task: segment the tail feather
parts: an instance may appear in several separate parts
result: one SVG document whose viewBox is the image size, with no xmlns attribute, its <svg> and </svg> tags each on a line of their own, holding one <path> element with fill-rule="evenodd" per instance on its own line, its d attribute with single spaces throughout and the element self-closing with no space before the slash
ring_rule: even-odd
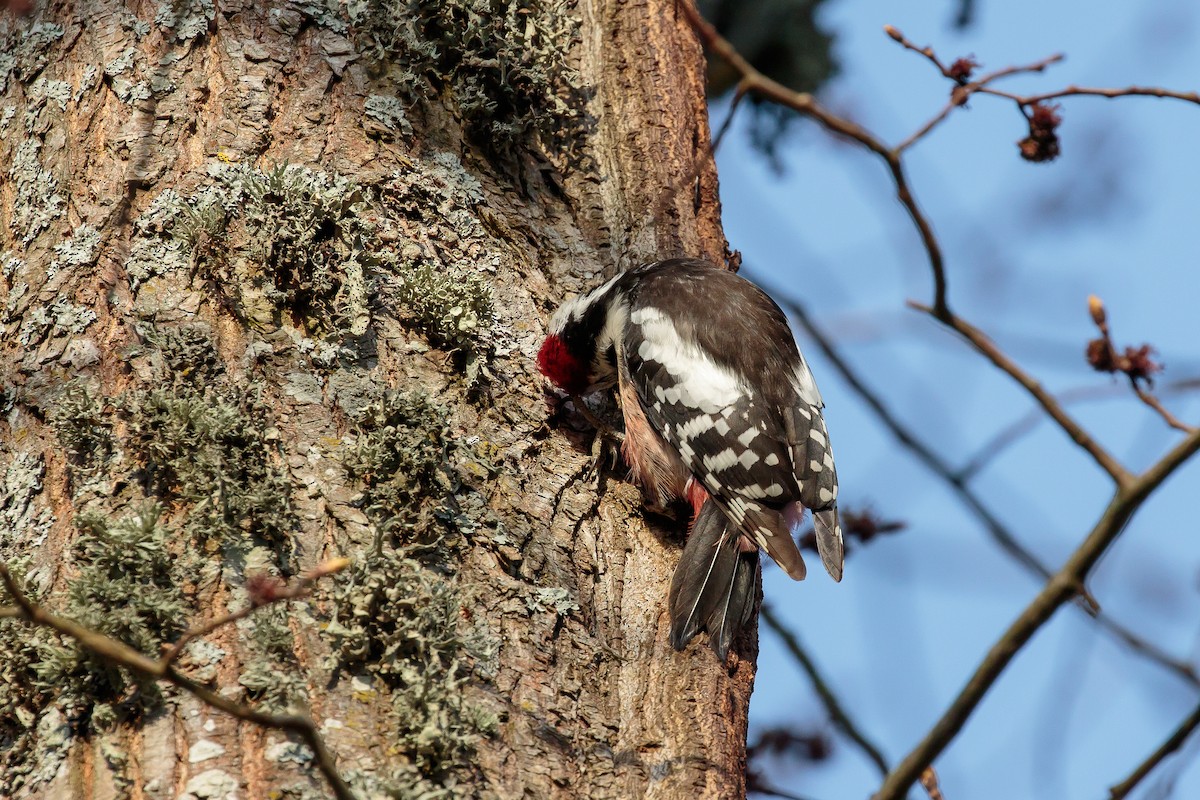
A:
<svg viewBox="0 0 1200 800">
<path fill-rule="evenodd" d="M 759 564 L 758 552 L 741 552 L 738 542 L 740 538 L 718 506 L 710 499 L 703 506 L 697 516 L 672 581 L 669 598 L 671 622 L 670 641 L 675 650 L 682 650 L 701 630 L 708 633 L 710 646 L 719 659 L 724 660 L 735 637 L 752 617 Z"/>
<path fill-rule="evenodd" d="M 844 544 L 837 513 L 836 506 L 830 508 L 814 511 L 813 519 L 817 548 L 823 564 L 828 572 L 834 580 L 840 582 L 842 577 L 844 557 Z"/>
</svg>

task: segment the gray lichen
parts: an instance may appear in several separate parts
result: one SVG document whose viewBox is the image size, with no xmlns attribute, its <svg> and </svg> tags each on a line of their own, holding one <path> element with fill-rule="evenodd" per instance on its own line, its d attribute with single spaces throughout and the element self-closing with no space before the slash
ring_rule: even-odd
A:
<svg viewBox="0 0 1200 800">
<path fill-rule="evenodd" d="M 390 693 L 393 729 L 390 740 L 402 759 L 389 766 L 387 781 L 400 797 L 416 797 L 452 786 L 479 738 L 495 729 L 496 717 L 468 699 L 467 688 L 476 680 L 474 663 L 490 658 L 496 643 L 490 636 L 466 622 L 459 593 L 452 584 L 412 557 L 414 550 L 388 550 L 356 564 L 334 590 L 335 616 L 325 631 L 332 650 L 333 669 L 365 672 Z"/>
<path fill-rule="evenodd" d="M 55 519 L 50 509 L 38 503 L 37 499 L 42 493 L 45 463 L 41 455 L 18 451 L 4 466 L 0 481 L 0 560 L 11 559 L 34 550 L 43 543 Z"/>
<path fill-rule="evenodd" d="M 361 47 L 378 61 L 393 64 L 399 71 L 395 81 L 414 101 L 433 102 L 448 88 L 467 129 L 499 155 L 533 135 L 571 159 L 587 130 L 586 95 L 580 75 L 566 56 L 572 42 L 578 38 L 580 20 L 570 0 L 353 0 L 346 4 L 352 30 Z"/>
<path fill-rule="evenodd" d="M 559 587 L 542 587 L 534 590 L 531 596 L 525 598 L 526 605 L 530 613 L 553 611 L 558 615 L 564 617 L 580 610 L 580 604 L 567 589 Z"/>
<path fill-rule="evenodd" d="M 58 259 L 65 264 L 72 266 L 79 266 L 94 263 L 101 240 L 100 234 L 94 227 L 85 224 L 79 226 L 68 239 L 55 246 L 55 252 Z"/>
<path fill-rule="evenodd" d="M 214 0 L 170 0 L 160 4 L 157 9 L 154 22 L 158 25 L 170 31 L 172 39 L 177 42 L 186 42 L 207 33 L 209 25 L 215 17 Z"/>
<path fill-rule="evenodd" d="M 125 266 L 132 288 L 136 289 L 149 278 L 187 269 L 189 263 L 189 255 L 186 247 L 171 231 L 181 213 L 185 213 L 185 203 L 178 193 L 171 189 L 166 189 L 154 198 L 147 210 L 137 217 L 134 223 L 134 234 Z"/>
<path fill-rule="evenodd" d="M 123 400 L 128 435 L 123 444 L 138 461 L 148 489 L 159 498 L 187 503 L 186 531 L 196 543 L 236 544 L 243 552 L 260 543 L 284 549 L 298 523 L 290 498 L 290 484 L 279 462 L 278 448 L 268 409 L 250 393 L 208 387 L 188 389 L 185 385 L 132 393 Z"/>
<path fill-rule="evenodd" d="M 59 192 L 58 181 L 51 172 L 45 169 L 38 158 L 42 143 L 34 138 L 26 138 L 15 150 L 9 176 L 15 187 L 15 199 L 12 216 L 9 222 L 10 231 L 25 245 L 29 244 L 56 219 L 65 213 L 65 200 Z"/>
<path fill-rule="evenodd" d="M 81 333 L 96 320 L 95 312 L 85 307 L 76 305 L 64 298 L 60 298 L 50 305 L 36 307 L 27 315 L 17 337 L 19 342 L 26 348 L 34 347 L 49 335 L 56 337 Z"/>
<path fill-rule="evenodd" d="M 364 103 L 364 115 L 370 120 L 377 122 L 387 131 L 393 133 L 399 133 L 405 136 L 412 136 L 414 132 L 411 124 L 408 119 L 404 105 L 398 98 L 375 94 L 371 94 Z"/>
<path fill-rule="evenodd" d="M 311 329 L 327 333 L 337 331 L 359 337 L 370 323 L 367 280 L 375 259 L 366 246 L 372 233 L 363 192 L 349 179 L 296 166 L 280 165 L 265 171 L 237 164 L 218 166 L 211 171 L 217 182 L 182 205 L 171 233 L 190 251 L 203 274 L 229 293 L 240 315 L 254 324 L 275 327 L 282 309 L 303 320 Z"/>
<path fill-rule="evenodd" d="M 50 45 L 61 39 L 64 33 L 64 27 L 53 23 L 36 22 L 26 27 L 17 22 L 11 14 L 0 19 L 0 95 L 7 92 L 14 73 L 18 74 L 23 81 L 33 80 L 50 61 Z"/>
</svg>

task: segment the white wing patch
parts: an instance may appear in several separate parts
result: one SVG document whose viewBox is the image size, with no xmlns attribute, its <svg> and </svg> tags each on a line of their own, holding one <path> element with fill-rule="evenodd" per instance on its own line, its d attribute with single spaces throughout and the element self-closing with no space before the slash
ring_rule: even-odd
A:
<svg viewBox="0 0 1200 800">
<path fill-rule="evenodd" d="M 805 360 L 801 357 L 794 371 L 792 384 L 802 400 L 808 404 L 820 409 L 824 404 L 814 378 Z"/>
<path fill-rule="evenodd" d="M 640 326 L 642 338 L 637 354 L 642 360 L 657 362 L 676 382 L 675 386 L 654 391 L 661 401 L 669 395 L 677 400 L 670 401 L 706 414 L 715 414 L 735 404 L 742 395 L 736 376 L 731 372 L 707 357 L 696 344 L 685 340 L 661 310 L 651 306 L 634 309 L 629 318 L 632 323 Z"/>
</svg>

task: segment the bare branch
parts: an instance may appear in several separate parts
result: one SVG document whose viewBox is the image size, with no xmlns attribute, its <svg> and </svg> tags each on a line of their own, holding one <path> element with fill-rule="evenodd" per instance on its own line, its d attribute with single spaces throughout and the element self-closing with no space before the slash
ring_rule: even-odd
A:
<svg viewBox="0 0 1200 800">
<path fill-rule="evenodd" d="M 259 609 L 271 604 L 300 598 L 309 594 L 316 582 L 320 579 L 344 570 L 350 563 L 349 559 L 337 558 L 323 563 L 290 586 L 279 584 L 265 584 L 256 591 L 251 591 L 251 603 L 241 610 L 227 614 L 185 631 L 179 639 L 163 653 L 161 660 L 164 667 L 171 665 L 190 642 L 228 624 L 236 622 L 249 616 Z"/>
<path fill-rule="evenodd" d="M 875 414 L 896 439 L 932 472 L 946 483 L 961 501 L 978 519 L 986 531 L 1006 553 L 1032 573 L 1046 581 L 1052 574 L 1051 570 L 1017 540 L 1014 534 L 986 507 L 969 485 L 969 480 L 976 467 L 977 459 L 956 470 L 927 443 L 921 440 L 887 407 L 876 393 L 870 389 L 837 349 L 828 334 L 815 323 L 800 303 L 784 300 L 782 304 L 807 333 L 849 386 Z M 1103 613 L 1098 603 L 1082 585 L 1079 596 L 1082 608 L 1104 629 L 1115 636 L 1140 655 L 1170 671 L 1193 686 L 1200 686 L 1200 675 L 1194 666 L 1172 656 Z M 1195 388 L 1195 381 L 1182 381 L 1177 385 L 1181 388 Z M 1043 412 L 1037 411 L 1037 420 L 1043 416 Z"/>
<path fill-rule="evenodd" d="M 329 751 L 312 720 L 306 716 L 268 714 L 232 700 L 197 683 L 176 671 L 167 658 L 152 659 L 123 643 L 85 627 L 71 620 L 51 614 L 29 599 L 17 584 L 6 565 L 0 563 L 0 579 L 15 603 L 18 617 L 34 624 L 50 628 L 75 640 L 82 647 L 107 662 L 127 669 L 149 679 L 166 681 L 186 691 L 205 703 L 242 720 L 265 727 L 292 733 L 300 737 L 313 752 L 316 765 L 331 787 L 338 800 L 357 800 L 338 772 L 334 755 Z M 327 571 L 316 577 L 333 573 Z M 322 570 L 319 566 L 314 575 Z"/>
<path fill-rule="evenodd" d="M 1003 451 L 1034 429 L 1045 417 L 1044 411 L 1036 407 L 999 431 L 978 449 L 955 474 L 967 481 L 980 472 Z M 1125 393 L 1122 387 L 1114 384 L 1075 387 L 1059 393 L 1055 396 L 1064 406 L 1082 402 L 1124 397 Z M 1179 394 L 1200 388 L 1200 378 L 1187 378 L 1173 381 L 1162 385 L 1158 392 L 1163 395 Z"/>
<path fill-rule="evenodd" d="M 707 49 L 723 60 L 743 78 L 739 84 L 746 91 L 785 107 L 790 108 L 814 120 L 835 134 L 855 140 L 873 152 L 885 162 L 895 185 L 897 198 L 907 211 L 921 238 L 933 273 L 935 306 L 945 311 L 947 289 L 943 253 L 929 221 L 921 210 L 910 189 L 899 150 L 891 148 L 861 126 L 833 114 L 820 105 L 811 94 L 794 91 L 760 73 L 725 39 L 699 13 L 689 0 L 681 0 L 677 4 Z"/>
<path fill-rule="evenodd" d="M 759 616 L 780 638 L 789 652 L 808 676 L 835 726 L 856 744 L 878 768 L 882 775 L 887 775 L 889 768 L 887 762 L 879 748 L 866 737 L 849 717 L 830 687 L 800 643 L 797 636 L 775 615 L 771 606 L 763 602 Z"/>
<path fill-rule="evenodd" d="M 1143 87 L 1133 86 L 1122 88 L 1095 88 L 1079 87 L 1071 85 L 1061 90 L 1040 94 L 1016 97 L 1015 99 L 1024 106 L 1064 97 L 1081 96 L 1092 96 L 1110 98 L 1137 96 L 1176 99 L 1200 105 L 1200 93 L 1176 91 L 1157 87 Z"/>
<path fill-rule="evenodd" d="M 803 306 L 795 301 L 783 301 L 783 305 L 804 329 L 851 389 L 857 394 L 898 441 L 932 471 L 946 482 L 960 499 L 980 521 L 989 535 L 1011 557 L 1043 580 L 1048 579 L 1052 573 L 1034 554 L 1024 547 L 999 519 L 987 509 L 950 464 L 911 431 L 864 381 L 836 349 L 828 335 L 816 325 Z M 1098 610 L 1098 604 L 1091 600 L 1092 610 Z"/>
<path fill-rule="evenodd" d="M 1111 800 L 1122 800 L 1129 795 L 1144 778 L 1168 756 L 1179 749 L 1190 735 L 1200 726 L 1200 704 L 1192 712 L 1169 737 L 1166 741 L 1141 763 L 1124 781 L 1111 787 L 1109 791 Z"/>
<path fill-rule="evenodd" d="M 1171 473 L 1200 449 L 1200 431 L 1190 435 L 1142 475 L 1121 483 L 1103 514 L 1081 545 L 993 646 L 950 706 L 922 741 L 885 780 L 874 800 L 901 800 L 912 786 L 958 733 L 986 694 L 1016 654 L 1064 603 L 1068 602 L 1087 578 L 1094 566 L 1145 500 Z"/>
<path fill-rule="evenodd" d="M 1033 397 L 1043 409 L 1114 481 L 1119 486 L 1128 486 L 1133 480 L 1133 476 L 1086 431 L 1075 419 L 1068 415 L 1057 399 L 1006 355 L 984 334 L 968 322 L 948 311 L 940 315 L 936 308 L 909 301 L 908 306 L 929 314 L 960 335 L 995 366 L 1021 384 Z"/>
</svg>

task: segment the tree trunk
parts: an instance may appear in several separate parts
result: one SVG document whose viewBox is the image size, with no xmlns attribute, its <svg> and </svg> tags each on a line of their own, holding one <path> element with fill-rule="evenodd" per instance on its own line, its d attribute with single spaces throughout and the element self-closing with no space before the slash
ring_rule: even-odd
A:
<svg viewBox="0 0 1200 800">
<path fill-rule="evenodd" d="M 550 311 L 563 299 L 632 264 L 676 254 L 724 258 L 698 45 L 671 2 L 592 0 L 561 2 L 267 3 L 178 0 L 161 3 L 40 3 L 31 17 L 0 19 L 0 268 L 0 557 L 44 606 L 155 655 L 185 629 L 257 601 L 269 606 L 193 641 L 178 662 L 181 671 L 225 696 L 259 709 L 307 708 L 357 796 L 733 798 L 744 794 L 745 724 L 757 642 L 746 640 L 724 666 L 698 644 L 678 655 L 668 646 L 665 596 L 682 538 L 676 522 L 643 515 L 640 494 L 617 470 L 594 470 L 593 434 L 565 411 L 548 409 L 533 361 Z M 330 790 L 298 739 L 223 715 L 181 690 L 140 684 L 47 630 L 0 618 L 0 798 L 325 797 Z M 269 604 L 281 584 L 338 555 L 354 563 L 303 600 Z M 433 22 L 395 24 L 418 8 Z"/>
</svg>

